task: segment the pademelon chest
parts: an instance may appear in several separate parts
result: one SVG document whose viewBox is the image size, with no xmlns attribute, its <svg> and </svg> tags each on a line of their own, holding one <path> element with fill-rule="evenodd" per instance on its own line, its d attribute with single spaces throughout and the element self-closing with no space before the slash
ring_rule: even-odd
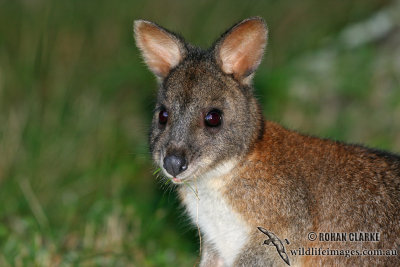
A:
<svg viewBox="0 0 400 267">
<path fill-rule="evenodd" d="M 227 265 L 231 265 L 239 254 L 249 239 L 249 235 L 251 230 L 239 213 L 235 211 L 224 197 L 221 188 L 223 182 L 219 181 L 220 177 L 211 177 L 195 182 L 194 187 L 195 192 L 187 186 L 180 188 L 180 192 L 187 210 L 193 222 L 199 226 L 205 242 L 210 243 L 213 247 L 224 260 Z"/>
</svg>

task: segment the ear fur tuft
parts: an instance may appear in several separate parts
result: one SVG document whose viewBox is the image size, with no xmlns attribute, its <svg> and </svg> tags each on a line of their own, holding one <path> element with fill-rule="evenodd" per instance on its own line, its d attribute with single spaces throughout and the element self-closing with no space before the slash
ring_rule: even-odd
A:
<svg viewBox="0 0 400 267">
<path fill-rule="evenodd" d="M 184 42 L 179 37 L 165 29 L 151 22 L 143 20 L 136 20 L 134 23 L 134 35 L 137 45 L 141 52 L 146 64 L 149 68 L 158 78 L 162 79 L 166 77 L 172 68 L 179 64 L 185 56 L 186 52 Z"/>
<path fill-rule="evenodd" d="M 266 45 L 268 32 L 267 27 L 263 19 L 259 17 L 254 17 L 242 21 L 236 24 L 225 33 L 221 37 L 216 43 L 214 50 L 216 60 L 222 71 L 228 74 L 232 74 L 238 80 L 244 83 L 249 83 L 251 80 L 252 74 L 257 68 L 261 62 Z"/>
</svg>

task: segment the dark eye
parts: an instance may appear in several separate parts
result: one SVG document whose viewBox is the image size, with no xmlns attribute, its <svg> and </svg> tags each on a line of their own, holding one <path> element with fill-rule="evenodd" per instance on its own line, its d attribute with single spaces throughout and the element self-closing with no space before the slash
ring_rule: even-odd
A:
<svg viewBox="0 0 400 267">
<path fill-rule="evenodd" d="M 159 113 L 159 123 L 163 125 L 167 123 L 168 119 L 168 112 L 164 109 L 162 109 Z"/>
<path fill-rule="evenodd" d="M 221 125 L 222 118 L 221 113 L 221 111 L 214 109 L 207 113 L 204 119 L 205 121 L 206 126 L 211 127 L 216 127 Z"/>
</svg>

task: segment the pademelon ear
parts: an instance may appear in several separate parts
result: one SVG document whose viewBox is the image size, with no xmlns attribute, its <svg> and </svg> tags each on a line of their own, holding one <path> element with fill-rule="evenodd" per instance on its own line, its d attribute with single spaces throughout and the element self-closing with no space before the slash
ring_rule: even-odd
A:
<svg viewBox="0 0 400 267">
<path fill-rule="evenodd" d="M 259 17 L 254 17 L 242 21 L 236 24 L 225 33 L 221 37 L 216 43 L 214 50 L 216 60 L 223 72 L 227 74 L 232 74 L 238 80 L 244 83 L 250 83 L 252 75 L 261 62 L 266 45 L 268 32 L 267 27 L 263 19 Z"/>
<path fill-rule="evenodd" d="M 158 78 L 162 79 L 166 77 L 172 68 L 173 68 L 181 62 L 186 53 L 185 45 L 176 35 L 157 25 L 151 22 L 143 20 L 136 20 L 134 23 L 134 35 L 137 45 L 141 52 L 146 64 L 149 68 Z"/>
</svg>

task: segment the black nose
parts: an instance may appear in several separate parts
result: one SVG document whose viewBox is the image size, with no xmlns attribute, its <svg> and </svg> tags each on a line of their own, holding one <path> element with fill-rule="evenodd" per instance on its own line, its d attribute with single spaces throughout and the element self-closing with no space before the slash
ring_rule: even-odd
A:
<svg viewBox="0 0 400 267">
<path fill-rule="evenodd" d="M 187 169 L 187 165 L 186 161 L 183 157 L 175 155 L 169 155 L 164 158 L 164 167 L 168 173 L 175 177 L 176 176 L 180 173 Z"/>
</svg>

